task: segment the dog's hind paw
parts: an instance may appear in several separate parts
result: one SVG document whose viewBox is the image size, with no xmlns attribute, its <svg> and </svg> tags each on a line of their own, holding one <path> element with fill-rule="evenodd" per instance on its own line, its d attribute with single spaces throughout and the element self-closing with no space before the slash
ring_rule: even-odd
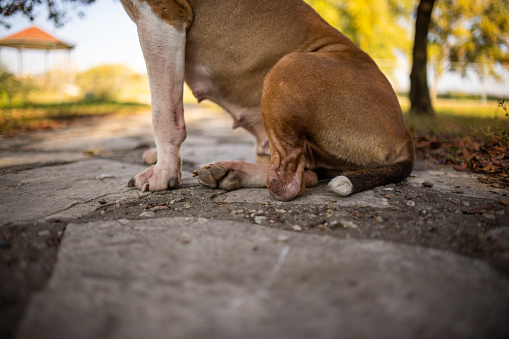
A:
<svg viewBox="0 0 509 339">
<path fill-rule="evenodd" d="M 193 172 L 193 176 L 198 176 L 198 181 L 203 185 L 212 188 L 221 188 L 229 191 L 234 190 L 240 188 L 240 182 L 233 171 L 228 171 L 224 168 L 216 164 L 212 164 L 208 165 L 205 165 L 198 169 Z"/>
<path fill-rule="evenodd" d="M 151 165 L 157 163 L 157 152 L 156 148 L 150 148 L 143 153 L 142 158 L 143 163 Z"/>
<path fill-rule="evenodd" d="M 353 191 L 353 185 L 349 178 L 345 176 L 340 176 L 333 178 L 328 185 L 328 189 L 332 191 L 341 196 L 346 196 L 350 195 Z"/>
<path fill-rule="evenodd" d="M 194 171 L 192 176 L 198 176 L 198 180 L 202 185 L 213 188 L 221 188 L 229 191 L 244 187 L 265 187 L 265 180 L 268 165 L 262 164 L 255 164 L 242 161 L 231 160 L 229 161 L 221 161 L 206 165 L 204 165 Z"/>
</svg>

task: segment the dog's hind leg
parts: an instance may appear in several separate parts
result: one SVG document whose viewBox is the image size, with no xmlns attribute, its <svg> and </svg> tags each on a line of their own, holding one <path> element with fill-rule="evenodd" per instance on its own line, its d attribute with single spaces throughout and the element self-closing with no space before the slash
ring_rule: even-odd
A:
<svg viewBox="0 0 509 339">
<path fill-rule="evenodd" d="M 157 158 L 158 160 L 157 154 L 157 150 L 154 146 L 153 148 L 150 148 L 143 153 L 142 155 L 142 159 L 143 163 L 150 165 L 158 163 L 157 162 Z"/>
<path fill-rule="evenodd" d="M 232 160 L 230 161 L 220 161 L 202 166 L 193 172 L 193 176 L 198 176 L 198 181 L 203 185 L 212 188 L 221 188 L 229 191 L 244 187 L 257 187 L 259 188 L 266 187 L 266 177 L 269 164 L 258 164 L 241 161 Z M 311 169 L 304 172 L 304 181 L 306 186 L 310 187 L 316 185 L 318 181 L 317 175 Z"/>
<path fill-rule="evenodd" d="M 293 71 L 293 61 L 287 56 L 274 67 L 265 78 L 263 90 L 261 111 L 263 123 L 270 143 L 271 161 L 267 171 L 266 184 L 270 194 L 278 199 L 285 201 L 291 200 L 303 192 L 306 186 L 305 178 L 306 164 L 305 146 L 306 142 L 305 128 L 307 111 L 306 102 L 299 97 L 295 87 L 299 87 L 299 82 L 295 81 L 296 75 Z"/>
<path fill-rule="evenodd" d="M 414 156 L 414 147 L 410 136 L 408 133 L 405 142 L 402 146 L 396 159 L 391 163 L 373 167 L 361 168 L 333 178 L 328 186 L 330 190 L 342 196 L 346 196 L 373 188 L 377 186 L 400 182 L 409 176 L 413 170 Z"/>
<path fill-rule="evenodd" d="M 404 179 L 409 176 L 413 168 L 413 158 L 377 168 L 370 168 L 356 171 L 345 176 L 341 175 L 334 178 L 331 181 L 328 185 L 328 189 L 341 196 L 346 196 L 373 188 L 377 186 L 400 182 Z"/>
<path fill-rule="evenodd" d="M 193 172 L 193 176 L 198 176 L 198 181 L 203 185 L 212 188 L 221 188 L 229 191 L 243 187 L 265 187 L 265 178 L 268 165 L 266 164 L 257 164 L 240 161 L 232 160 L 230 161 L 221 161 L 201 166 L 201 167 Z"/>
</svg>

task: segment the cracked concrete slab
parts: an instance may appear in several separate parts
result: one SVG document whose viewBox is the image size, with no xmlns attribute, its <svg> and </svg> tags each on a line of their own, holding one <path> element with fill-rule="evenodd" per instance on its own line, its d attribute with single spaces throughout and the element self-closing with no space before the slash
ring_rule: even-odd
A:
<svg viewBox="0 0 509 339">
<path fill-rule="evenodd" d="M 507 192 L 507 190 L 493 188 L 487 189 L 485 184 L 481 183 L 479 180 L 480 175 L 474 173 L 457 171 L 449 167 L 436 167 L 438 168 L 423 170 L 414 170 L 409 178 L 407 178 L 407 182 L 413 186 L 421 186 L 423 182 L 431 182 L 436 190 L 443 192 L 451 193 L 455 188 L 459 188 L 462 196 L 489 199 L 499 199 L 500 195 Z"/>
<path fill-rule="evenodd" d="M 0 169 L 6 169 L 11 167 L 28 166 L 43 166 L 49 164 L 53 164 L 73 162 L 87 158 L 86 154 L 73 152 L 51 152 L 47 153 L 31 152 L 3 152 L 0 157 Z"/>
<path fill-rule="evenodd" d="M 8 174 L 0 177 L 0 185 L 3 189 L 3 193 L 0 197 L 0 215 L 2 215 L 2 223 L 33 220 L 42 218 L 62 216 L 77 217 L 91 211 L 92 206 L 88 203 L 92 200 L 110 194 L 116 194 L 120 200 L 130 197 L 134 192 L 127 188 L 127 182 L 132 176 L 145 168 L 145 166 L 131 165 L 109 160 L 91 159 L 70 164 L 42 167 L 15 173 Z M 64 212 L 75 207 L 72 213 Z"/>
<path fill-rule="evenodd" d="M 29 257 L 43 252 L 28 248 L 25 254 L 16 251 L 17 242 L 43 242 L 56 231 L 44 221 L 53 220 L 67 226 L 56 263 L 20 269 L 21 275 L 47 268 L 48 275 L 55 267 L 48 285 L 33 298 L 24 315 L 18 338 L 260 338 L 415 338 L 495 338 L 507 336 L 509 309 L 509 281 L 491 266 L 489 252 L 482 252 L 483 262 L 472 259 L 488 246 L 498 246 L 499 259 L 507 263 L 504 224 L 509 213 L 503 202 L 508 193 L 481 184 L 475 174 L 457 172 L 445 167 L 418 165 L 412 176 L 400 186 L 383 187 L 343 198 L 326 191 L 326 181 L 306 190 L 302 197 L 284 203 L 273 200 L 266 189 L 243 189 L 231 192 L 213 191 L 199 186 L 189 171 L 184 171 L 179 190 L 151 194 L 126 187 L 128 179 L 145 169 L 145 165 L 132 163 L 141 151 L 133 149 L 153 144 L 150 114 L 104 118 L 68 129 L 37 133 L 0 141 L 0 168 L 6 169 L 0 177 L 0 225 L 10 232 L 0 234 L 0 246 Z M 230 130 L 231 120 L 227 114 L 196 107 L 185 107 L 189 135 L 181 150 L 185 168 L 219 160 L 236 159 L 254 161 L 253 139 L 245 133 Z M 24 221 L 46 225 L 32 236 L 11 223 Z M 468 248 L 470 257 L 455 254 L 455 243 Z M 415 239 L 424 241 L 423 246 L 445 248 L 447 252 L 416 246 Z M 140 211 L 145 211 L 147 219 L 127 221 L 121 218 L 141 218 Z M 423 188 L 423 181 L 434 183 L 432 188 Z M 450 193 L 459 185 L 464 194 Z M 362 239 L 349 239 L 350 233 L 358 234 Z M 117 208 L 115 202 L 129 201 Z M 101 157 L 88 156 L 96 151 Z M 385 241 L 367 240 L 379 237 Z"/>
<path fill-rule="evenodd" d="M 300 205 L 306 204 L 325 205 L 331 204 L 346 207 L 366 207 L 385 208 L 389 207 L 387 199 L 374 194 L 373 190 L 363 192 L 347 197 L 342 197 L 327 190 L 327 183 L 323 182 L 315 187 L 305 189 L 304 194 L 289 202 L 285 202 L 285 204 Z M 272 197 L 266 188 L 241 189 L 229 192 L 215 199 L 216 201 L 235 202 L 261 202 L 268 201 L 277 202 L 278 200 Z"/>
<path fill-rule="evenodd" d="M 482 262 L 436 250 L 371 240 L 349 240 L 280 231 L 238 222 L 189 218 L 167 218 L 141 221 L 122 220 L 68 225 L 58 257 L 58 264 L 47 287 L 33 298 L 20 329 L 18 339 L 40 338 L 231 338 L 335 338 L 339 335 L 344 338 L 500 338 L 507 334 L 506 319 L 500 315 L 509 313 L 509 281 Z"/>
<path fill-rule="evenodd" d="M 25 148 L 41 151 L 75 151 L 82 152 L 90 150 L 112 151 L 117 150 L 127 150 L 135 148 L 152 141 L 151 130 L 152 132 L 150 114 L 134 114 L 120 118 L 115 116 L 107 117 L 89 124 L 76 126 L 66 129 L 56 131 L 52 133 L 51 138 L 44 138 L 29 145 L 25 145 Z"/>
</svg>

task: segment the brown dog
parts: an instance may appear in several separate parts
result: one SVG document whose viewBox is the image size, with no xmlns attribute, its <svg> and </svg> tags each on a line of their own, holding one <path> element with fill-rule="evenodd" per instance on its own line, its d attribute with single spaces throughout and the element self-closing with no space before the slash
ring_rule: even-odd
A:
<svg viewBox="0 0 509 339">
<path fill-rule="evenodd" d="M 148 72 L 152 97 L 153 123 L 157 153 L 151 149 L 144 154 L 144 161 L 156 164 L 134 178 L 128 184 L 144 190 L 158 191 L 177 187 L 181 171 L 180 146 L 186 137 L 182 98 L 184 79 L 199 101 L 208 99 L 222 106 L 234 118 L 234 127 L 244 127 L 256 137 L 258 164 L 235 161 L 224 161 L 202 166 L 195 173 L 203 185 L 231 190 L 242 187 L 267 187 L 272 195 L 282 200 L 290 200 L 302 193 L 305 187 L 318 184 L 318 175 L 334 178 L 329 185 L 332 190 L 344 196 L 380 185 L 401 181 L 412 172 L 414 153 L 411 138 L 403 120 L 400 106 L 392 87 L 371 58 L 346 37 L 328 24 L 310 7 L 301 0 L 255 0 L 233 1 L 181 0 L 121 0 L 130 17 L 136 22 Z"/>
</svg>

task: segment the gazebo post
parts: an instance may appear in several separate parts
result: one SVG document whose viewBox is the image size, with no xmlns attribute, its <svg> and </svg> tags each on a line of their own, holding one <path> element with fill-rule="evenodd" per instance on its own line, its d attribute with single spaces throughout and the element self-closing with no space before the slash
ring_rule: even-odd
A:
<svg viewBox="0 0 509 339">
<path fill-rule="evenodd" d="M 44 70 L 45 84 L 46 86 L 49 85 L 50 81 L 50 74 L 48 74 L 49 66 L 49 61 L 50 49 L 46 49 L 45 54 L 45 65 Z"/>
<path fill-rule="evenodd" d="M 18 72 L 20 77 L 23 77 L 23 73 L 24 69 L 23 64 L 23 57 L 24 47 L 23 45 L 18 48 Z"/>
<path fill-rule="evenodd" d="M 68 61 L 68 82 L 70 85 L 74 85 L 75 83 L 75 74 L 73 66 L 72 49 L 67 49 Z"/>
</svg>

